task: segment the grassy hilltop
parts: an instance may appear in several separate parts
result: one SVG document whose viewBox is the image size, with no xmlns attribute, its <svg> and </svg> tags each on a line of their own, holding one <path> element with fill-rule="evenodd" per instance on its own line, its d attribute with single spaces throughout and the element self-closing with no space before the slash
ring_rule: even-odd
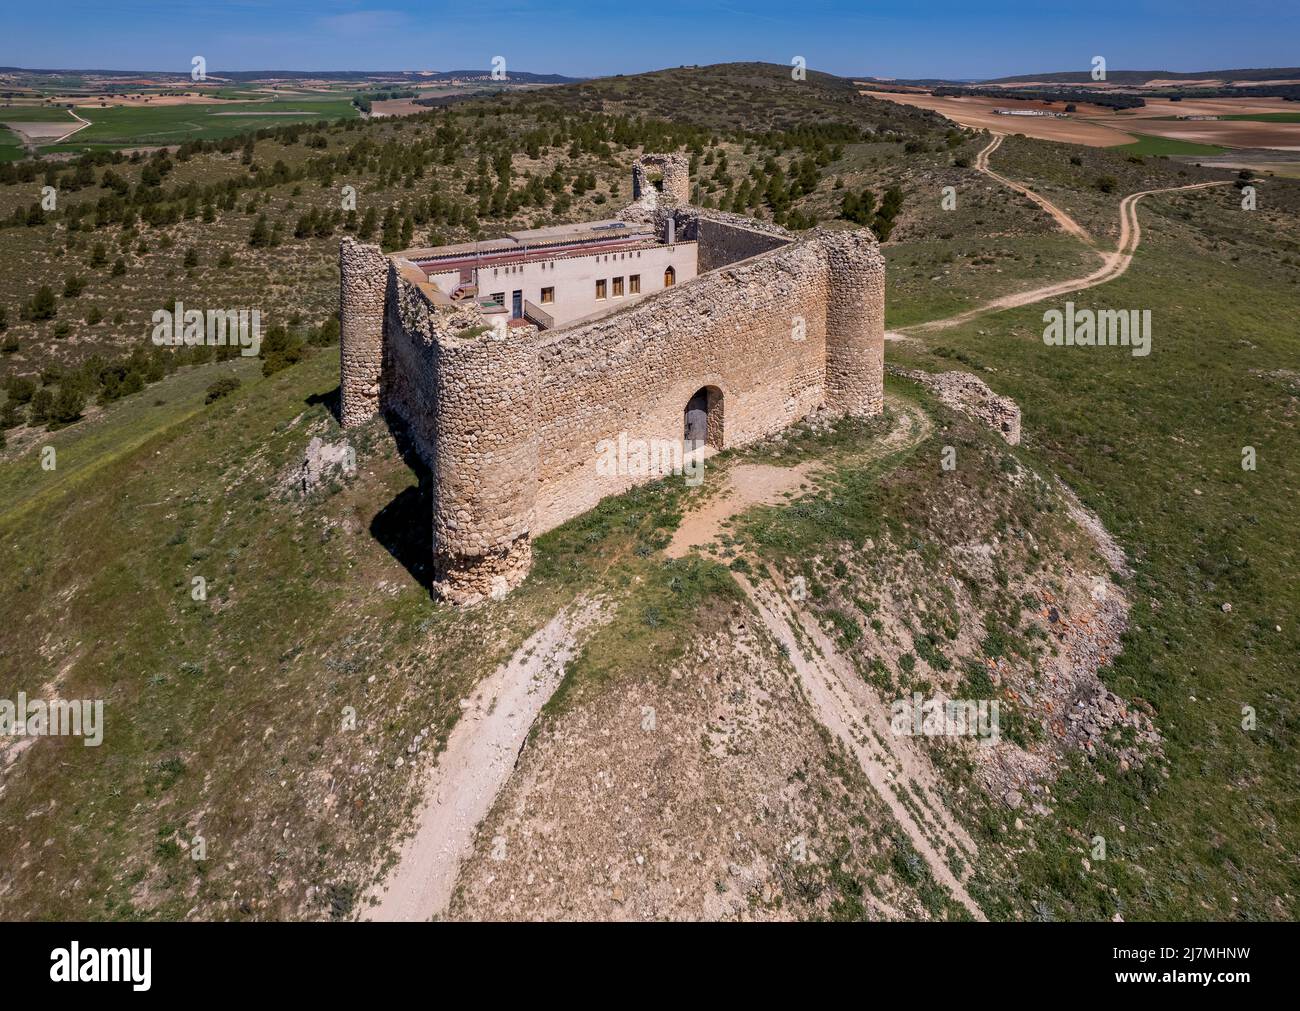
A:
<svg viewBox="0 0 1300 1011">
<path fill-rule="evenodd" d="M 1136 769 L 1078 760 L 1054 783 L 1049 815 L 1006 810 L 958 761 L 942 765 L 953 807 L 982 848 L 972 887 L 990 917 L 1294 919 L 1300 912 L 1293 764 L 1299 726 L 1296 442 L 1300 389 L 1300 182 L 1258 180 L 1259 210 L 1243 213 L 1232 187 L 1145 198 L 1142 245 L 1124 277 L 1073 297 L 1079 305 L 1153 309 L 1154 353 L 1044 346 L 1041 303 L 886 346 L 888 362 L 974 372 L 1023 408 L 1024 443 L 1012 451 L 906 382 L 890 380 L 890 415 L 879 424 L 800 431 L 743 459 L 823 458 L 832 475 L 798 501 L 764 510 L 730 532 L 723 554 L 672 561 L 662 552 L 693 494 L 668 480 L 611 500 L 539 540 L 534 575 L 507 600 L 456 612 L 427 593 L 427 491 L 379 418 L 352 435 L 359 473 L 303 495 L 295 480 L 309 438 L 336 440 L 338 238 L 351 233 L 393 248 L 487 236 L 516 227 L 607 216 L 630 198 L 629 162 L 642 150 L 690 153 L 697 200 L 802 228 L 854 219 L 886 235 L 888 326 L 912 325 L 1092 269 L 1096 255 L 1058 230 L 1047 213 L 972 168 L 985 139 L 928 113 L 862 97 L 848 81 L 759 63 L 671 70 L 468 101 L 400 120 L 327 119 L 184 143 L 172 151 L 0 165 L 0 424 L 0 613 L 0 698 L 46 693 L 106 699 L 109 733 L 101 749 L 50 738 L 0 765 L 0 915 L 13 918 L 349 917 L 420 793 L 412 736 L 427 728 L 426 752 L 442 746 L 473 686 L 585 587 L 607 596 L 615 618 L 575 661 L 546 715 L 548 734 L 643 691 L 688 712 L 714 677 L 743 692 L 744 671 L 698 655 L 700 643 L 729 642 L 751 618 L 732 572 L 808 576 L 816 612 L 850 649 L 877 615 L 840 592 L 875 562 L 863 539 L 922 561 L 941 557 L 955 538 L 994 543 L 1018 564 L 1087 565 L 1052 505 L 1006 475 L 1059 474 L 1103 520 L 1133 562 L 1131 628 L 1103 679 L 1121 697 L 1145 700 L 1164 739 L 1165 765 Z M 909 918 L 959 915 L 899 836 L 853 763 L 804 725 L 781 725 L 794 753 L 764 754 L 766 783 L 798 794 L 819 859 L 793 876 L 773 916 L 866 917 L 875 899 Z M 1009 137 L 992 166 L 1058 203 L 1112 249 L 1124 194 L 1232 176 L 1162 159 Z M 1040 656 L 1032 607 L 996 586 L 975 615 L 947 614 L 940 585 L 916 582 L 927 616 L 908 630 L 910 683 L 897 681 L 900 658 L 854 655 L 868 681 L 887 667 L 900 690 L 937 673 L 978 626 L 980 659 Z M 260 359 L 152 347 L 150 316 L 178 300 L 192 306 L 258 307 L 275 336 Z M 907 413 L 929 420 L 913 443 L 872 455 L 888 425 Z M 936 460 L 945 444 L 961 449 L 955 486 L 941 484 Z M 707 746 L 675 748 L 690 770 L 713 768 Z M 1096 834 L 1108 839 L 1108 859 L 1081 865 Z M 788 662 L 766 641 L 751 646 L 774 671 Z M 57 209 L 39 208 L 44 185 L 58 190 Z M 214 398 L 213 383 L 230 376 L 240 385 Z M 1256 449 L 1257 470 L 1241 469 L 1244 446 Z M 955 211 L 939 204 L 948 185 L 960 194 Z M 201 836 L 209 859 L 188 858 Z"/>
</svg>

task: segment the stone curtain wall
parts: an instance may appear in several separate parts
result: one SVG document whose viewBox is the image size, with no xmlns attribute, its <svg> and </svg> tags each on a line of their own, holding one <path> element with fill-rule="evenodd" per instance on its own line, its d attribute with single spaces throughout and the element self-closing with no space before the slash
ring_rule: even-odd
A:
<svg viewBox="0 0 1300 1011">
<path fill-rule="evenodd" d="M 346 238 L 341 242 L 341 421 L 345 428 L 360 424 L 382 409 L 405 420 L 417 452 L 431 468 L 433 488 L 434 587 L 443 597 L 462 604 L 504 594 L 524 580 L 531 564 L 531 538 L 662 472 L 603 473 L 597 468 L 602 440 L 681 445 L 686 404 L 697 390 L 709 388 L 708 443 L 719 448 L 737 447 L 779 431 L 822 406 L 853 415 L 872 415 L 883 408 L 884 262 L 870 232 L 821 229 L 797 239 L 771 225 L 688 206 L 629 207 L 660 224 L 672 213 L 679 241 L 698 241 L 702 275 L 587 324 L 540 333 L 531 325 L 493 331 L 473 303 L 449 304 L 415 264 Z M 669 206 L 685 196 L 685 158 L 651 155 L 637 162 L 636 177 L 644 185 L 645 163 L 663 168 Z"/>
<path fill-rule="evenodd" d="M 417 284 L 411 283 L 394 265 L 388 273 L 388 293 L 384 323 L 385 367 L 381 387 L 381 408 L 404 420 L 416 452 L 429 468 L 435 467 L 436 380 L 439 349 L 430 305 Z"/>
<path fill-rule="evenodd" d="M 389 268 L 389 262 L 377 246 L 362 245 L 346 236 L 340 243 L 340 421 L 345 428 L 362 423 L 378 411 L 383 352 L 383 325 Z"/>
<path fill-rule="evenodd" d="M 704 273 L 769 251 L 791 242 L 790 238 L 774 233 L 760 231 L 733 223 L 701 215 L 694 226 L 694 233 L 699 243 L 699 272 Z"/>
<path fill-rule="evenodd" d="M 723 446 L 736 447 L 783 429 L 825 403 L 856 414 L 876 413 L 883 405 L 883 262 L 873 239 L 865 232 L 820 232 L 812 237 L 649 298 L 627 311 L 585 326 L 556 332 L 539 348 L 539 453 L 537 514 L 533 534 L 544 532 L 646 478 L 630 474 L 600 475 L 596 468 L 598 443 L 603 439 L 682 440 L 686 401 L 701 387 L 715 386 L 723 392 Z M 837 288 L 859 282 L 865 290 L 839 292 L 851 305 L 832 307 Z M 833 360 L 836 396 L 828 387 Z"/>
</svg>

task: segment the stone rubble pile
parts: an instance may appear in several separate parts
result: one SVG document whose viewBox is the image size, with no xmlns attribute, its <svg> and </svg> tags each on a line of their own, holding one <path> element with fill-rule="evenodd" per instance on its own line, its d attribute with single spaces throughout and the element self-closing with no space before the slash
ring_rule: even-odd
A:
<svg viewBox="0 0 1300 1011">
<path fill-rule="evenodd" d="M 1018 406 L 1012 399 L 995 394 L 980 378 L 969 373 L 958 371 L 932 373 L 890 366 L 890 372 L 918 382 L 935 392 L 945 405 L 976 419 L 999 434 L 1010 445 L 1019 445 L 1021 433 L 1021 414 Z"/>
</svg>

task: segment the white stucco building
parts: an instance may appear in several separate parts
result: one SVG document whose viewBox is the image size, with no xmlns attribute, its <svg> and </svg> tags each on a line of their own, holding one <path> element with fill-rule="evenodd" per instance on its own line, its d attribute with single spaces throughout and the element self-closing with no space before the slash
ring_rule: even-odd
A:
<svg viewBox="0 0 1300 1011">
<path fill-rule="evenodd" d="M 493 240 L 409 251 L 404 253 L 450 301 L 476 299 L 488 314 L 504 313 L 508 319 L 527 319 L 545 330 L 603 315 L 667 288 L 694 278 L 699 270 L 696 241 L 676 241 L 673 234 L 657 235 L 654 227 L 616 219 L 512 232 Z"/>
</svg>

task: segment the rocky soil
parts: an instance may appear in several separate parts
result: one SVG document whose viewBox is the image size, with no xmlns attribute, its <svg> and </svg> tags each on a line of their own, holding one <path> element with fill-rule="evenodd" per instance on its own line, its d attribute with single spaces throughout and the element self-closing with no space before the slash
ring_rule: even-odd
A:
<svg viewBox="0 0 1300 1011">
<path fill-rule="evenodd" d="M 779 920 L 846 916 L 878 919 L 931 917 L 915 883 L 928 880 L 914 851 L 891 835 L 882 805 L 860 773 L 813 718 L 791 669 L 751 612 L 738 606 L 715 619 L 690 654 L 665 680 L 628 682 L 556 717 L 535 732 L 495 810 L 481 826 L 449 915 L 469 919 L 682 919 Z"/>
</svg>

